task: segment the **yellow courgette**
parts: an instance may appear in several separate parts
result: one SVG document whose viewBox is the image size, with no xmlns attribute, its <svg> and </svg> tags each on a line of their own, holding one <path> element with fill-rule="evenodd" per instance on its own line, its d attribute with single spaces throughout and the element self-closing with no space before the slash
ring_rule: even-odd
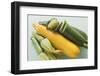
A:
<svg viewBox="0 0 100 76">
<path fill-rule="evenodd" d="M 61 50 L 63 54 L 64 54 L 70 58 L 74 58 L 78 56 L 80 52 L 80 48 L 76 45 L 67 39 L 65 38 L 61 35 L 59 33 L 48 30 L 45 26 L 38 24 L 33 24 L 33 28 L 35 28 L 35 30 L 36 30 L 38 34 L 42 35 L 44 37 L 48 38 L 52 44 L 55 48 Z"/>
</svg>

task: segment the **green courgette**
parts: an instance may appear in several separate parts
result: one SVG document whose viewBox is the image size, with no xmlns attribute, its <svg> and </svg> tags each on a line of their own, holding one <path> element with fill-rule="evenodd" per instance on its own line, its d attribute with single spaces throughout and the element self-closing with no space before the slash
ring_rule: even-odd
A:
<svg viewBox="0 0 100 76">
<path fill-rule="evenodd" d="M 36 49 L 37 52 L 39 57 L 40 57 L 41 60 L 49 60 L 49 58 L 47 54 L 43 52 L 43 51 L 38 42 L 35 38 L 33 35 L 31 39 L 35 49 Z"/>
<path fill-rule="evenodd" d="M 86 33 L 74 27 L 71 27 L 80 33 L 87 41 L 88 37 Z"/>
<path fill-rule="evenodd" d="M 86 47 L 87 49 L 87 43 L 88 43 L 86 38 L 85 40 L 85 37 L 79 32 L 73 28 L 65 21 L 63 22 L 66 24 L 64 24 L 62 29 L 59 29 L 59 32 L 67 38 L 71 40 L 73 42 L 80 46 Z"/>
<path fill-rule="evenodd" d="M 35 48 L 39 55 L 40 59 L 45 60 L 49 60 L 47 59 L 51 60 L 56 59 L 56 58 L 53 53 L 53 52 L 56 53 L 56 51 L 51 44 L 48 39 L 41 36 L 34 32 L 31 34 L 33 35 L 32 39 L 32 43 L 33 43 Z"/>
<path fill-rule="evenodd" d="M 34 32 L 32 32 L 32 34 L 39 43 L 45 38 L 41 36 Z"/>
<path fill-rule="evenodd" d="M 34 47 L 36 50 L 39 55 L 42 51 L 42 49 L 38 43 L 38 42 L 35 38 L 35 37 L 30 38 L 32 39 L 32 44 L 33 42 Z"/>
</svg>

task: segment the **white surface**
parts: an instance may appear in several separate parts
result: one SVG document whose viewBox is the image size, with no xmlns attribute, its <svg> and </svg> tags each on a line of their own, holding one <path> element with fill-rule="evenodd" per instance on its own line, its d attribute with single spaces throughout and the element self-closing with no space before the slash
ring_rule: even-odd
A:
<svg viewBox="0 0 100 76">
<path fill-rule="evenodd" d="M 1 0 L 0 3 L 0 11 L 1 9 L 0 14 L 0 36 L 1 34 L 0 39 L 0 50 L 1 48 L 0 53 L 0 76 L 14 76 L 14 75 L 10 73 L 10 54 L 11 56 L 10 52 L 11 50 L 10 46 L 11 42 L 10 44 L 11 41 L 10 38 L 11 34 L 10 29 L 11 31 L 10 25 L 11 27 L 10 18 L 11 18 L 10 15 L 10 3 L 14 0 Z M 35 74 L 33 75 L 36 76 L 62 76 L 63 73 L 63 76 L 67 76 L 65 75 L 72 76 L 77 76 L 75 75 L 79 76 L 83 76 L 85 75 L 92 76 L 96 75 L 94 76 L 99 76 L 100 74 L 100 67 L 99 70 L 91 70 L 79 71 L 61 72 L 57 73 L 59 72 L 51 73 L 45 73 Z M 45 2 L 51 3 L 55 3 L 68 4 L 72 4 L 79 5 L 77 4 L 84 5 L 94 5 L 99 7 L 99 14 L 100 12 L 100 0 L 37 0 L 39 1 L 35 0 L 34 2 L 43 2 L 47 3 Z M 27 74 L 25 75 L 18 75 L 21 76 L 32 76 L 33 74 Z M 98 55 L 99 59 L 98 59 L 99 61 L 99 68 L 100 66 L 100 51 L 97 52 L 99 52 L 99 57 Z M 98 41 L 100 44 L 100 34 L 99 35 Z M 32 0 L 20 0 L 23 1 L 34 1 Z M 100 19 L 100 13 L 99 15 L 99 21 Z M 100 29 L 100 26 L 98 26 L 98 29 Z M 97 25 L 100 25 L 100 23 L 98 20 L 99 24 Z M 100 33 L 100 30 L 98 30 L 99 32 Z M 98 49 L 100 50 L 100 48 Z"/>
<path fill-rule="evenodd" d="M 93 66 L 94 64 L 94 40 L 93 42 L 94 38 L 94 32 L 93 34 L 94 30 L 94 11 L 86 10 L 81 10 L 65 9 L 61 9 L 57 10 L 56 8 L 52 9 L 54 8 L 46 8 L 30 7 L 32 8 L 28 7 L 23 7 L 23 5 L 20 9 L 20 45 L 21 43 L 20 48 L 20 64 L 21 64 L 20 68 L 21 70 L 34 69 L 50 68 L 55 68 L 59 67 L 57 68 L 64 67 L 71 67 L 78 66 L 76 67 L 81 66 Z M 30 32 L 27 29 L 27 27 L 30 27 L 26 25 L 28 24 L 27 21 L 27 15 L 29 14 L 35 14 L 54 15 L 73 16 L 83 16 L 88 17 L 88 24 L 85 26 L 86 25 L 82 25 L 86 28 L 84 28 L 85 33 L 86 32 L 88 31 L 89 35 L 88 33 L 88 58 L 86 59 L 72 59 L 60 60 L 44 61 L 40 62 L 42 61 L 32 61 L 28 62 L 27 59 L 28 51 L 27 53 L 27 48 L 29 49 L 29 47 L 27 47 L 27 40 L 29 41 L 29 38 L 27 39 L 27 31 Z M 67 20 L 71 20 L 71 21 L 68 22 L 72 22 L 72 18 Z M 82 28 L 84 27 L 80 26 L 80 29 L 84 29 Z M 87 29 L 87 27 L 90 28 L 92 29 Z M 74 23 L 73 21 L 73 26 L 74 24 Z M 79 25 L 77 24 L 75 24 L 75 25 Z M 79 26 L 75 26 L 77 27 Z M 29 37 L 29 33 L 28 36 Z M 28 46 L 30 46 L 29 44 Z M 39 11 L 41 12 L 38 12 Z M 66 17 L 65 18 L 67 19 Z"/>
</svg>

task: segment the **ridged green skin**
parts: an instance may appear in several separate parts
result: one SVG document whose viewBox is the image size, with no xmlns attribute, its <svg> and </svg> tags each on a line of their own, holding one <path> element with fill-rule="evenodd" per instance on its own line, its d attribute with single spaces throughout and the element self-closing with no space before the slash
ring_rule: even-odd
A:
<svg viewBox="0 0 100 76">
<path fill-rule="evenodd" d="M 71 27 L 80 33 L 87 41 L 88 37 L 86 33 L 74 27 Z"/>
<path fill-rule="evenodd" d="M 66 21 L 65 21 L 62 29 L 57 28 L 60 30 L 58 32 L 60 33 L 67 38 L 76 44 L 80 46 L 86 47 L 87 49 L 87 39 L 80 33 L 83 33 L 78 31 L 80 30 L 77 30 L 69 25 L 70 24 L 66 23 Z"/>
<path fill-rule="evenodd" d="M 34 47 L 36 50 L 39 55 L 42 51 L 42 50 L 40 46 L 35 38 L 35 37 L 30 38 L 32 39 L 32 44 L 33 42 Z"/>
</svg>

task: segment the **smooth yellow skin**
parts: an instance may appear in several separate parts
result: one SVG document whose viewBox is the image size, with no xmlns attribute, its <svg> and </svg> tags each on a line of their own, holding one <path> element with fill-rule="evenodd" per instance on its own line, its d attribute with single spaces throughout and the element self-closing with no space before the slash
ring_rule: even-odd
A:
<svg viewBox="0 0 100 76">
<path fill-rule="evenodd" d="M 38 34 L 39 34 L 49 39 L 53 46 L 57 49 L 61 50 L 61 52 L 70 58 L 74 58 L 78 56 L 80 52 L 80 48 L 76 45 L 67 39 L 65 38 L 61 35 L 59 33 L 53 32 L 49 30 L 44 26 L 39 24 L 34 24 L 33 27 L 33 29 L 34 27 Z"/>
</svg>

